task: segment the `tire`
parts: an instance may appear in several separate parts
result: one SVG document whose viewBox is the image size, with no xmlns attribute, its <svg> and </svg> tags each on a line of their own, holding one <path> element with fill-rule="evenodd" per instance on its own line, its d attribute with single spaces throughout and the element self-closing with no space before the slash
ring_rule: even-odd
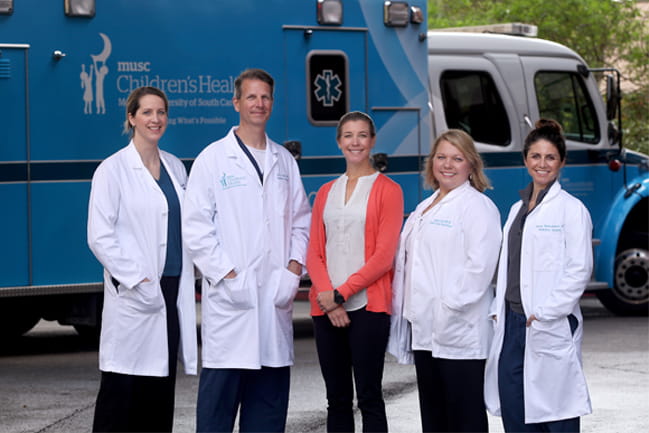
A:
<svg viewBox="0 0 649 433">
<path fill-rule="evenodd" d="M 34 310 L 34 305 L 31 305 L 22 299 L 0 299 L 0 341 L 4 341 L 7 339 L 16 338 L 21 336 L 33 328 L 41 320 L 41 315 L 39 310 Z"/>
<path fill-rule="evenodd" d="M 619 252 L 615 260 L 614 279 L 614 289 L 597 292 L 597 296 L 606 308 L 617 315 L 626 316 L 647 316 L 649 312 L 649 250 L 642 248 L 628 248 Z M 638 236 L 638 240 L 646 239 L 646 236 Z"/>
<path fill-rule="evenodd" d="M 98 345 L 100 337 L 101 326 L 77 325 L 73 325 L 77 333 L 78 333 L 82 340 L 92 345 Z"/>
</svg>

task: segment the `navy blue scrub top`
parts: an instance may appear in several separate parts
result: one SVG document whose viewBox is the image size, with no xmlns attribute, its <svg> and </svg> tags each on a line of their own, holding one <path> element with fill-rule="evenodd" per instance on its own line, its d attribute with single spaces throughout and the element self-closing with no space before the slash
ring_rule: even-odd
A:
<svg viewBox="0 0 649 433">
<path fill-rule="evenodd" d="M 180 205 L 175 189 L 167 171 L 162 163 L 160 165 L 160 178 L 157 182 L 166 198 L 168 206 L 168 215 L 167 244 L 165 266 L 163 272 L 163 276 L 177 276 L 181 275 L 182 261 L 181 218 Z"/>
</svg>

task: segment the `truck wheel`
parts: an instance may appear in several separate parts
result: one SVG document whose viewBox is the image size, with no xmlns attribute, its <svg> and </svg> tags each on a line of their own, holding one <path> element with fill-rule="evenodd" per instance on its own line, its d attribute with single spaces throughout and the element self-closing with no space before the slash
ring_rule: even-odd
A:
<svg viewBox="0 0 649 433">
<path fill-rule="evenodd" d="M 29 305 L 20 301 L 10 300 L 0 300 L 0 341 L 21 336 L 33 328 L 41 319 L 39 311 L 30 311 Z"/>
<path fill-rule="evenodd" d="M 630 248 L 622 251 L 618 254 L 615 261 L 614 288 L 610 290 L 601 291 L 597 292 L 597 296 L 607 309 L 616 314 L 626 316 L 634 315 L 641 316 L 649 314 L 649 251 L 641 248 Z"/>
<path fill-rule="evenodd" d="M 85 341 L 93 345 L 98 344 L 100 336 L 100 332 L 101 330 L 100 326 L 80 325 L 72 325 L 81 338 Z"/>
</svg>

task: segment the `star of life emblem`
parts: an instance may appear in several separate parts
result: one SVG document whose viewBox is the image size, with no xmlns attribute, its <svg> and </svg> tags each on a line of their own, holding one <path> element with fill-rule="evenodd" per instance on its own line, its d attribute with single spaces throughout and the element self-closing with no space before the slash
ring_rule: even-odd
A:
<svg viewBox="0 0 649 433">
<path fill-rule="evenodd" d="M 322 103 L 326 107 L 331 107 L 339 100 L 342 94 L 341 88 L 342 82 L 338 74 L 334 74 L 331 69 L 326 69 L 315 77 L 314 83 L 316 87 L 314 93 L 317 101 Z"/>
</svg>

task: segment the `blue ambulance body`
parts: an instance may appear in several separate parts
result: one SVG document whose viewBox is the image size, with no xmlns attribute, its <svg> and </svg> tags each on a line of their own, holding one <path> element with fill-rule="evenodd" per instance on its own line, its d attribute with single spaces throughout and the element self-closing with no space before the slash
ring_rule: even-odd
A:
<svg viewBox="0 0 649 433">
<path fill-rule="evenodd" d="M 306 189 L 312 198 L 320 185 L 345 170 L 335 139 L 335 124 L 340 115 L 352 109 L 370 113 L 376 121 L 379 137 L 375 151 L 392 156 L 393 174 L 403 184 L 408 207 L 413 208 L 423 195 L 418 176 L 421 152 L 426 152 L 431 132 L 427 87 L 426 1 L 418 0 L 396 5 L 388 16 L 388 5 L 379 0 L 336 1 L 301 0 L 237 1 L 176 0 L 96 2 L 92 0 L 0 1 L 0 202 L 4 204 L 0 219 L 0 334 L 21 333 L 42 317 L 72 324 L 82 330 L 95 325 L 101 303 L 101 268 L 86 245 L 87 204 L 91 177 L 99 162 L 128 143 L 128 137 L 122 134 L 126 97 L 136 87 L 147 85 L 163 88 L 170 100 L 169 126 L 160 146 L 186 161 L 189 168 L 194 157 L 209 143 L 225 135 L 239 120 L 231 102 L 235 77 L 248 66 L 266 69 L 276 80 L 274 108 L 268 127 L 268 135 L 278 142 L 298 143 L 301 153 L 300 163 Z M 341 23 L 336 23 L 336 10 L 342 11 Z"/>
</svg>

